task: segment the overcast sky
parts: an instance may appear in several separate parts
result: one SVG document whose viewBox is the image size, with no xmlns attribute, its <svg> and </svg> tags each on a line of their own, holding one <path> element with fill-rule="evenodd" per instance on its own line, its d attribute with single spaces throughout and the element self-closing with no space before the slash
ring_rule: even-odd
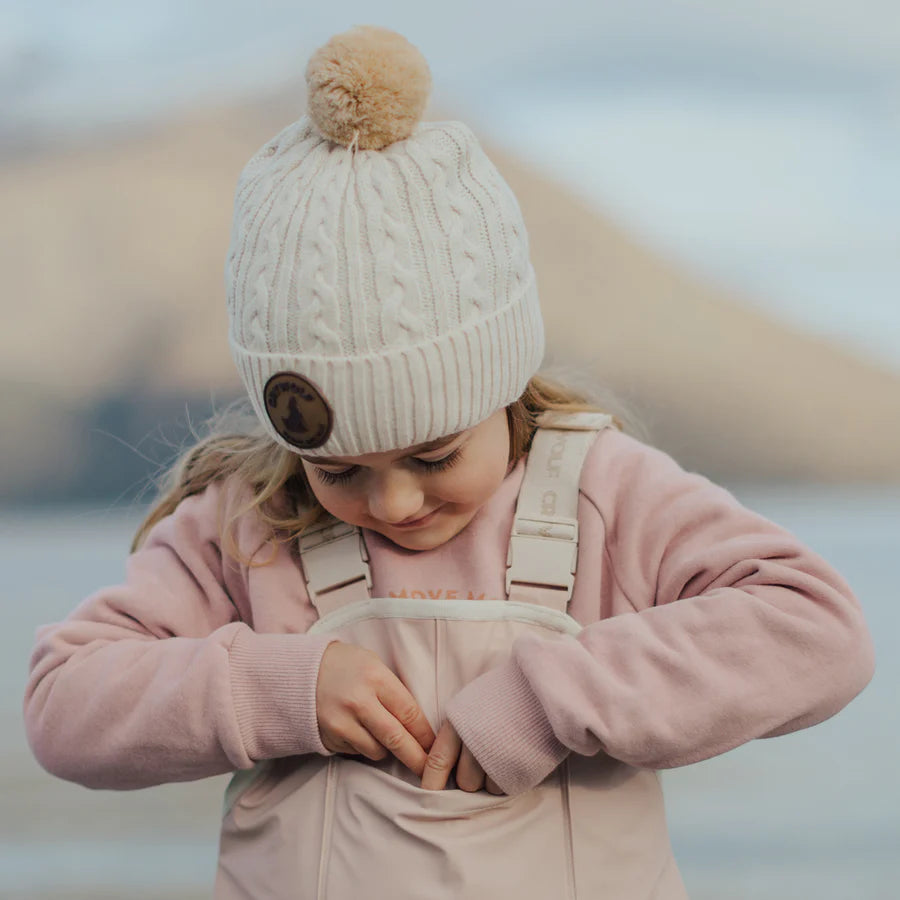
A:
<svg viewBox="0 0 900 900">
<path fill-rule="evenodd" d="M 434 72 L 437 95 L 466 97 L 527 73 L 585 78 L 593 72 L 637 75 L 660 70 L 687 77 L 723 73 L 732 77 L 790 79 L 836 87 L 843 83 L 900 94 L 900 2 L 894 0 L 631 0 L 627 3 L 572 0 L 509 3 L 462 0 L 441 4 L 395 0 L 373 6 L 371 0 L 345 0 L 340 4 L 307 4 L 277 0 L 160 0 L 140 3 L 105 0 L 4 0 L 0 7 L 0 87 L 6 116 L 62 112 L 75 100 L 97 110 L 142 102 L 150 110 L 180 91 L 186 98 L 220 88 L 227 94 L 250 92 L 300 73 L 310 52 L 333 34 L 354 24 L 372 22 L 400 30 L 422 49 Z"/>
</svg>

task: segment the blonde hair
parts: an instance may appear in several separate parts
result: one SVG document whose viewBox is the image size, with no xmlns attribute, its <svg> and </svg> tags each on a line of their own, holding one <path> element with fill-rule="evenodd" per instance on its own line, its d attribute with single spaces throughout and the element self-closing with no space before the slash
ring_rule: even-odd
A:
<svg viewBox="0 0 900 900">
<path fill-rule="evenodd" d="M 234 557 L 240 559 L 234 535 L 234 524 L 242 516 L 253 510 L 271 533 L 271 542 L 289 542 L 294 540 L 323 513 L 309 485 L 299 456 L 276 443 L 265 433 L 253 414 L 242 405 L 228 409 L 208 423 L 209 434 L 187 450 L 161 480 L 156 501 L 140 526 L 132 543 L 132 551 L 139 548 L 154 525 L 172 513 L 183 500 L 204 490 L 212 483 L 232 479 L 249 489 L 249 498 L 241 503 L 229 501 L 221 516 L 221 538 L 224 550 Z M 536 429 L 537 418 L 543 411 L 606 411 L 588 396 L 593 392 L 569 387 L 540 373 L 531 378 L 521 396 L 506 408 L 510 434 L 509 463 L 514 464 L 528 451 Z M 625 431 L 626 418 L 614 415 L 615 427 Z"/>
</svg>

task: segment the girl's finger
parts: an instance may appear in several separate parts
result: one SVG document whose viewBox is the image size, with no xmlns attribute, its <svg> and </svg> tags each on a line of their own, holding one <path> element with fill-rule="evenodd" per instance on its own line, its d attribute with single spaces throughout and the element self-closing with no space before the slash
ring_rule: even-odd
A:
<svg viewBox="0 0 900 900">
<path fill-rule="evenodd" d="M 388 752 L 367 730 L 354 721 L 349 721 L 340 734 L 322 733 L 322 743 L 328 750 L 338 753 L 364 756 L 374 761 L 378 761 L 384 759 Z"/>
<path fill-rule="evenodd" d="M 487 791 L 493 794 L 501 795 L 505 794 L 490 777 L 486 775 L 485 782 L 485 787 Z"/>
<path fill-rule="evenodd" d="M 378 702 L 359 711 L 359 722 L 374 738 L 381 745 L 417 775 L 421 774 L 426 761 L 426 752 L 417 741 L 389 711 Z"/>
<path fill-rule="evenodd" d="M 473 792 L 481 789 L 484 783 L 485 777 L 484 771 L 467 746 L 462 744 L 456 771 L 456 778 L 457 786 L 462 790 Z"/>
<path fill-rule="evenodd" d="M 432 745 L 424 766 L 422 778 L 422 788 L 429 790 L 443 790 L 451 772 L 456 764 L 461 748 L 461 740 L 447 719 L 441 727 Z"/>
<path fill-rule="evenodd" d="M 433 730 L 426 716 L 411 693 L 402 681 L 388 669 L 388 676 L 377 692 L 377 697 L 381 703 L 426 752 L 430 750 L 435 737 Z"/>
<path fill-rule="evenodd" d="M 346 740 L 352 745 L 352 752 L 356 753 L 374 761 L 382 761 L 388 754 L 388 750 L 372 736 L 371 732 L 360 726 L 352 731 Z"/>
</svg>

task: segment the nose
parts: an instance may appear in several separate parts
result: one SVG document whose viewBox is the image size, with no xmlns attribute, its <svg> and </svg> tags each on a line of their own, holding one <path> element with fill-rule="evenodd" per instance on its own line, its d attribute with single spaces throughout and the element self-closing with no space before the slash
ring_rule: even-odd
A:
<svg viewBox="0 0 900 900">
<path fill-rule="evenodd" d="M 372 517 L 384 522 L 395 524 L 414 517 L 422 508 L 424 501 L 424 492 L 416 473 L 406 470 L 390 470 L 376 475 L 369 486 L 368 497 L 369 512 Z"/>
</svg>

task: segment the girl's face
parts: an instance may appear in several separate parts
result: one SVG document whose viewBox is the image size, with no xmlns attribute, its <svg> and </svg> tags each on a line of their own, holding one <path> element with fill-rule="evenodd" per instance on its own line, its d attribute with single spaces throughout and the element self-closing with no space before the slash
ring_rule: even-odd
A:
<svg viewBox="0 0 900 900">
<path fill-rule="evenodd" d="M 378 532 L 400 546 L 413 550 L 427 550 L 437 547 L 456 535 L 467 525 L 504 479 L 509 469 L 509 433 L 506 410 L 500 409 L 487 419 L 468 430 L 407 449 L 331 459 L 301 457 L 308 481 L 317 499 L 328 512 L 345 522 Z"/>
</svg>

